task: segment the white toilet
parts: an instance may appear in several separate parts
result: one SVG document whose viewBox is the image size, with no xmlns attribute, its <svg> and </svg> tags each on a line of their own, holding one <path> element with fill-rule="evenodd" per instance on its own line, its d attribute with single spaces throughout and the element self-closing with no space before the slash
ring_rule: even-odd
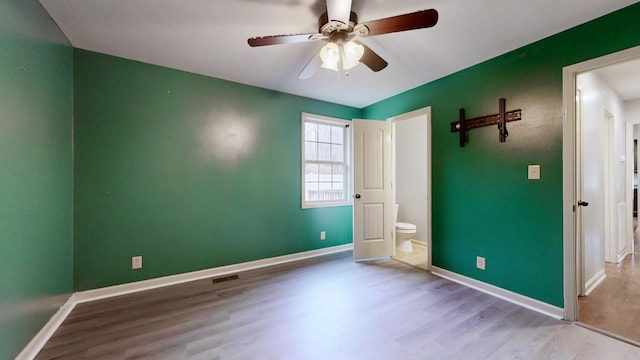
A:
<svg viewBox="0 0 640 360">
<path fill-rule="evenodd" d="M 414 238 L 417 231 L 417 228 L 415 224 L 401 222 L 397 222 L 398 210 L 398 204 L 396 204 L 394 213 L 395 225 L 396 247 L 397 251 L 408 252 L 412 252 L 413 250 L 411 240 Z"/>
</svg>

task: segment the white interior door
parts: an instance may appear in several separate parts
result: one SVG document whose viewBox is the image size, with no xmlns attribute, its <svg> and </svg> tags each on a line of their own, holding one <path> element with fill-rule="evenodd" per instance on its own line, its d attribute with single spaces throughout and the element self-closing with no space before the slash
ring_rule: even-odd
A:
<svg viewBox="0 0 640 360">
<path fill-rule="evenodd" d="M 359 120 L 353 120 L 354 189 L 353 222 L 354 260 L 359 261 L 393 256 L 393 233 L 395 229 L 393 218 L 392 164 L 392 130 L 391 123 L 383 121 Z"/>
<path fill-rule="evenodd" d="M 580 201 L 584 201 L 586 198 L 583 192 L 583 152 L 582 143 L 583 135 L 582 124 L 583 120 L 582 116 L 583 100 L 582 90 L 578 87 L 576 89 L 576 139 L 576 198 Z M 582 205 L 575 206 L 576 216 L 576 249 L 578 254 L 576 258 L 577 262 L 577 283 L 578 295 L 582 296 L 586 296 L 585 271 L 585 261 L 583 221 L 583 212 Z"/>
</svg>

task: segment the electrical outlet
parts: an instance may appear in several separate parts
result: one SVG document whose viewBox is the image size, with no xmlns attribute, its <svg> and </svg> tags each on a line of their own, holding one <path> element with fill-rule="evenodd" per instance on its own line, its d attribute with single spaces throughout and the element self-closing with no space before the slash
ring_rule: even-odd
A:
<svg viewBox="0 0 640 360">
<path fill-rule="evenodd" d="M 135 256 L 131 258 L 131 268 L 134 269 L 141 269 L 142 267 L 142 256 Z"/>
<path fill-rule="evenodd" d="M 325 240 L 326 238 L 326 233 L 325 231 L 321 231 L 320 234 L 320 240 Z"/>
<path fill-rule="evenodd" d="M 486 270 L 486 259 L 483 257 L 477 256 L 476 261 L 476 267 L 481 270 Z"/>
</svg>

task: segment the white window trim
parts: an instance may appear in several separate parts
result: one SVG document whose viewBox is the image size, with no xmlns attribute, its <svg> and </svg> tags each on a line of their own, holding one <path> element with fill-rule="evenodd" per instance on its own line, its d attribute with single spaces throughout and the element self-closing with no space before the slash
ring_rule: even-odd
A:
<svg viewBox="0 0 640 360">
<path fill-rule="evenodd" d="M 342 119 L 301 112 L 301 167 L 300 171 L 301 197 L 301 208 L 304 209 L 329 207 L 344 206 L 348 206 L 352 205 L 352 166 L 351 162 L 352 158 L 351 139 L 351 121 Z M 345 155 L 345 159 L 346 169 L 344 179 L 344 185 L 346 196 L 345 201 L 333 201 L 311 202 L 305 201 L 305 124 L 307 121 L 312 122 L 344 126 L 348 129 L 344 137 Z"/>
</svg>

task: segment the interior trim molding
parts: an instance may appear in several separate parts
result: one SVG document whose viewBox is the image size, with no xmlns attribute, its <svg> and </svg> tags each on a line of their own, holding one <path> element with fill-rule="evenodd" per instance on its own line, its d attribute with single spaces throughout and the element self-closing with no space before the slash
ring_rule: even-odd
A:
<svg viewBox="0 0 640 360">
<path fill-rule="evenodd" d="M 432 272 L 433 274 L 480 291 L 535 311 L 557 319 L 563 319 L 564 309 L 552 305 L 511 291 L 471 278 L 434 266 L 432 266 Z"/>
<path fill-rule="evenodd" d="M 640 54 L 640 45 L 631 48 L 563 67 L 562 72 L 563 107 L 562 120 L 563 131 L 562 152 L 563 214 L 563 277 L 565 316 L 565 320 L 574 321 L 578 320 L 578 296 L 579 290 L 577 284 L 585 280 L 579 278 L 582 270 L 578 261 L 578 229 L 576 228 L 577 214 L 573 209 L 577 202 L 576 185 L 577 180 L 576 163 L 576 121 L 575 101 L 576 97 L 576 78 L 578 74 L 609 65 L 639 58 Z"/>
<path fill-rule="evenodd" d="M 411 239 L 412 246 L 413 245 L 418 246 L 426 248 L 428 248 L 428 243 L 422 241 Z"/>
<path fill-rule="evenodd" d="M 30 360 L 34 359 L 46 343 L 71 312 L 77 303 L 76 300 L 76 294 L 72 294 L 67 300 L 36 335 L 32 339 L 22 351 L 17 355 L 16 360 Z"/>
<path fill-rule="evenodd" d="M 618 263 L 622 262 L 627 255 L 631 255 L 632 254 L 628 247 L 626 249 L 618 255 Z"/>
<path fill-rule="evenodd" d="M 167 276 L 107 287 L 83 291 L 76 293 L 77 303 L 81 303 L 153 289 L 182 283 L 212 277 L 227 275 L 232 273 L 256 269 L 325 255 L 352 250 L 353 244 L 342 245 L 287 255 L 218 267 L 185 273 Z"/>
<path fill-rule="evenodd" d="M 29 343 L 16 358 L 16 360 L 33 360 L 77 304 L 158 288 L 196 280 L 250 270 L 307 259 L 353 250 L 353 244 L 347 244 L 264 259 L 196 271 L 112 286 L 73 293 L 65 303 Z"/>
<path fill-rule="evenodd" d="M 606 279 L 606 274 L 605 269 L 602 269 L 596 273 L 593 277 L 586 282 L 585 287 L 585 296 L 587 296 L 600 284 Z"/>
</svg>

